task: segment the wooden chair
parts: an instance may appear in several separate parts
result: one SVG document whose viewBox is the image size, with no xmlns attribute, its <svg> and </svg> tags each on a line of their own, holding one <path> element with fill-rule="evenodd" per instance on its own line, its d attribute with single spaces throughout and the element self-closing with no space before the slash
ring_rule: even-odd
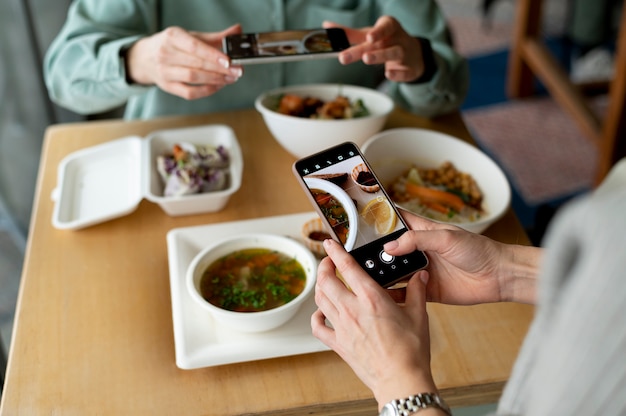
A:
<svg viewBox="0 0 626 416">
<path fill-rule="evenodd" d="M 600 183 L 615 162 L 626 155 L 626 10 L 622 11 L 615 58 L 615 76 L 607 85 L 609 100 L 607 114 L 601 118 L 589 106 L 582 85 L 576 85 L 571 82 L 568 75 L 542 41 L 541 29 L 543 0 L 517 0 L 517 8 L 512 47 L 510 52 L 507 85 L 507 93 L 512 98 L 528 97 L 534 93 L 534 76 L 541 81 L 555 101 L 572 116 L 585 135 L 596 145 L 598 153 L 596 173 L 594 180 L 596 186 Z"/>
</svg>

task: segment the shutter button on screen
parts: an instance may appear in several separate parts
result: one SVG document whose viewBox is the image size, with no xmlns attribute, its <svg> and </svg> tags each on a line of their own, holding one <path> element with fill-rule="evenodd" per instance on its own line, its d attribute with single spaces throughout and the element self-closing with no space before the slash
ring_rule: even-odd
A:
<svg viewBox="0 0 626 416">
<path fill-rule="evenodd" d="M 387 253 L 383 250 L 380 254 L 380 258 L 383 262 L 388 264 L 389 263 L 393 262 L 394 258 L 395 257 Z"/>
</svg>

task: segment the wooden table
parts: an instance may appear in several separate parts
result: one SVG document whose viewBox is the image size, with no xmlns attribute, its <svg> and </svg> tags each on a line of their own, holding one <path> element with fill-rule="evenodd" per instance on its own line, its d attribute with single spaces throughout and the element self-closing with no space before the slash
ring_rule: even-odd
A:
<svg viewBox="0 0 626 416">
<path fill-rule="evenodd" d="M 255 110 L 130 122 L 106 121 L 51 126 L 46 132 L 6 378 L 0 414 L 10 416 L 22 414 L 191 415 L 269 414 L 274 415 L 374 415 L 377 407 L 370 391 L 361 383 L 346 364 L 331 351 L 183 371 L 176 367 L 165 233 L 173 228 L 311 211 L 311 207 L 289 170 L 294 159 L 275 142 Z M 143 200 L 135 213 L 78 231 L 58 230 L 50 225 L 53 206 L 50 195 L 57 182 L 56 169 L 61 159 L 72 151 L 131 134 L 145 136 L 153 130 L 219 122 L 233 127 L 243 149 L 244 167 L 243 185 L 221 212 L 170 218 L 156 204 Z M 452 407 L 496 401 L 507 378 L 533 314 L 532 307 L 514 304 L 496 304 L 466 307 L 430 304 L 434 378 Z M 472 141 L 458 114 L 427 121 L 396 109 L 385 127 L 423 127 L 437 130 Z M 504 242 L 528 244 L 528 238 L 511 211 L 485 234 Z"/>
</svg>

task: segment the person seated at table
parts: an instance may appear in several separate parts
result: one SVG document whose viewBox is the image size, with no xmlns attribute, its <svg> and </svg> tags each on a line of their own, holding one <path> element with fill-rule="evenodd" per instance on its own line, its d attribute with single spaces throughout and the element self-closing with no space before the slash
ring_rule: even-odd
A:
<svg viewBox="0 0 626 416">
<path fill-rule="evenodd" d="M 348 253 L 334 241 L 326 239 L 324 246 L 329 256 L 319 266 L 315 299 L 319 308 L 311 318 L 313 334 L 340 355 L 373 392 L 380 408 L 391 401 L 422 393 L 438 394 L 431 370 L 429 324 L 426 306 L 427 301 L 459 305 L 499 302 L 537 303 L 536 314 L 499 403 L 497 415 L 626 415 L 626 313 L 626 257 L 624 253 L 624 239 L 626 235 L 626 159 L 611 175 L 611 185 L 604 184 L 594 194 L 578 198 L 562 208 L 552 222 L 544 241 L 544 248 L 504 244 L 450 225 L 436 223 L 405 213 L 412 230 L 384 247 L 389 254 L 400 255 L 419 249 L 427 253 L 430 263 L 427 269 L 416 273 L 407 284 L 405 305 L 399 305 L 359 267 Z M 417 412 L 420 416 L 447 414 L 444 410 L 435 406 Z M 352 290 L 348 290 L 335 274 L 336 267 Z"/>
<path fill-rule="evenodd" d="M 263 0 L 196 1 L 75 0 L 71 5 L 64 25 L 46 53 L 44 68 L 45 81 L 52 101 L 79 114 L 97 114 L 125 105 L 125 119 L 148 118 L 166 115 L 202 113 L 252 107 L 255 97 L 268 90 L 285 85 L 329 82 L 351 84 L 377 88 L 385 78 L 390 81 L 389 93 L 399 103 L 415 113 L 428 117 L 456 110 L 464 98 L 468 87 L 468 68 L 465 59 L 454 50 L 444 16 L 434 0 L 409 0 L 389 1 L 355 0 L 351 1 Z M 222 51 L 222 39 L 229 34 L 315 28 L 322 24 L 326 27 L 345 26 L 352 47 L 342 52 L 339 58 L 280 64 L 265 64 L 242 67 L 233 65 Z"/>
<path fill-rule="evenodd" d="M 613 78 L 614 70 L 614 63 L 613 48 L 619 27 L 619 19 L 614 19 L 621 13 L 622 1 L 614 0 L 573 0 L 571 6 L 569 24 L 566 28 L 566 33 L 572 45 L 572 59 L 570 77 L 574 82 L 594 82 L 609 81 Z"/>
</svg>

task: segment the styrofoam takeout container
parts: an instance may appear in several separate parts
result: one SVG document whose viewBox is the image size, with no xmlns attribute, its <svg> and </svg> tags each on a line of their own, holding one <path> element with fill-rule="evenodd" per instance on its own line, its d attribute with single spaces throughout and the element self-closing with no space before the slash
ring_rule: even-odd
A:
<svg viewBox="0 0 626 416">
<path fill-rule="evenodd" d="M 243 160 L 239 144 L 232 129 L 224 125 L 206 125 L 194 127 L 156 131 L 146 137 L 130 136 L 80 150 L 67 155 L 59 164 L 57 186 L 52 193 L 52 198 L 55 202 L 52 221 L 54 227 L 60 229 L 80 229 L 131 213 L 143 198 L 158 204 L 168 215 L 176 216 L 219 211 L 226 205 L 230 196 L 240 188 L 243 169 Z M 230 154 L 229 177 L 229 186 L 224 190 L 212 192 L 174 197 L 163 196 L 164 185 L 156 169 L 157 155 L 171 154 L 173 144 L 187 142 L 198 145 L 224 146 Z"/>
</svg>

